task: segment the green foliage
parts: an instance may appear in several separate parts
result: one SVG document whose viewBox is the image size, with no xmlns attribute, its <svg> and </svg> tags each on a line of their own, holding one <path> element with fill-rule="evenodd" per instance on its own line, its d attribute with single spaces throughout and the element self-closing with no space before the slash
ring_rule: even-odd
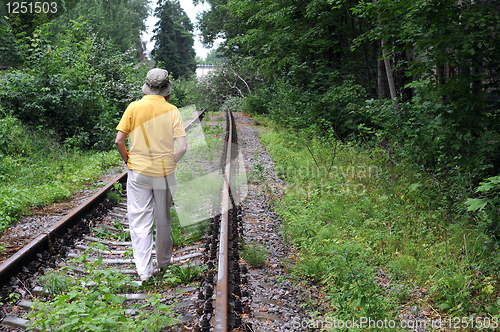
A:
<svg viewBox="0 0 500 332">
<path fill-rule="evenodd" d="M 205 233 L 208 223 L 207 221 L 197 223 L 186 227 L 181 226 L 177 212 L 173 209 L 171 209 L 171 227 L 172 229 L 171 234 L 173 242 L 173 246 L 177 247 L 188 244 L 193 242 L 198 241 L 202 238 Z"/>
<path fill-rule="evenodd" d="M 128 52 L 132 47 L 136 50 L 134 56 L 138 58 L 142 55 L 143 46 L 140 36 L 146 29 L 144 21 L 148 18 L 150 8 L 147 0 L 124 0 L 116 1 L 94 0 L 79 0 L 76 4 L 54 22 L 53 31 L 63 31 L 71 27 L 71 20 L 77 18 L 82 21 L 87 21 L 91 28 L 92 33 L 96 34 L 98 38 L 111 41 L 121 53 Z"/>
<path fill-rule="evenodd" d="M 465 203 L 467 206 L 468 211 L 476 212 L 487 234 L 496 238 L 497 240 L 500 239 L 500 184 L 500 176 L 493 176 L 495 177 L 490 177 L 479 184 L 481 185 L 475 189 L 476 193 L 480 194 L 479 198 L 469 198 Z"/>
<path fill-rule="evenodd" d="M 243 249 L 241 252 L 242 258 L 250 265 L 255 268 L 261 268 L 265 265 L 267 258 L 269 254 L 265 247 L 261 244 L 256 242 L 246 242 Z"/>
<path fill-rule="evenodd" d="M 9 19 L 0 11 L 0 65 L 16 66 L 21 63 L 22 58 L 17 43 L 17 38 L 9 23 Z"/>
<path fill-rule="evenodd" d="M 50 39 L 54 39 L 60 32 L 72 28 L 71 20 L 79 19 L 88 22 L 91 28 L 89 32 L 102 39 L 111 41 L 120 52 L 125 52 L 132 47 L 137 49 L 136 57 L 139 58 L 142 54 L 142 43 L 140 37 L 141 32 L 145 30 L 144 20 L 148 17 L 149 5 L 147 0 L 124 0 L 111 2 L 102 0 L 66 0 L 54 2 L 56 7 L 51 4 L 49 13 L 35 13 L 35 1 L 27 1 L 28 9 L 27 13 L 12 13 L 7 16 L 6 3 L 0 7 L 0 19 L 8 24 L 7 34 L 0 33 L 0 38 L 9 43 L 1 45 L 14 54 L 6 54 L 7 65 L 16 65 L 22 63 L 23 58 L 15 58 L 15 48 L 12 42 L 18 35 L 32 36 L 36 29 L 49 22 L 52 24 Z"/>
<path fill-rule="evenodd" d="M 384 301 L 380 289 L 373 279 L 373 272 L 371 267 L 367 266 L 364 255 L 367 253 L 359 244 L 353 243 L 345 243 L 332 250 L 329 253 L 334 255 L 329 269 L 323 275 L 323 280 L 331 290 L 330 295 L 335 306 L 339 308 L 339 312 L 347 318 L 356 313 L 352 308 L 358 306 L 369 317 L 380 318 L 384 317 Z"/>
<path fill-rule="evenodd" d="M 103 227 L 98 227 L 100 228 L 96 228 L 92 231 L 94 232 L 94 236 L 101 239 L 110 239 L 114 238 L 114 236 L 108 229 Z"/>
<path fill-rule="evenodd" d="M 116 204 L 122 202 L 123 200 L 120 195 L 116 192 L 112 191 L 110 191 L 107 193 L 107 197 L 110 202 L 114 204 Z"/>
<path fill-rule="evenodd" d="M 129 231 L 125 232 L 124 229 L 123 225 L 117 220 L 116 219 L 113 223 L 114 227 L 117 229 L 118 233 L 118 237 L 119 241 L 125 242 L 126 241 L 130 241 L 131 239 L 130 233 Z"/>
<path fill-rule="evenodd" d="M 224 59 L 223 54 L 220 50 L 214 48 L 208 52 L 205 59 L 197 58 L 197 64 L 200 65 L 213 65 L 221 63 Z"/>
<path fill-rule="evenodd" d="M 29 330 L 36 329 L 58 331 L 161 331 L 168 326 L 177 322 L 172 309 L 163 302 L 162 294 L 154 294 L 146 301 L 127 305 L 125 296 L 117 295 L 135 286 L 130 277 L 119 273 L 112 269 L 106 268 L 101 263 L 102 257 L 94 262 L 85 262 L 88 252 L 74 261 L 84 264 L 88 274 L 78 282 L 71 281 L 69 291 L 59 294 L 55 294 L 45 301 L 36 301 L 34 306 L 30 313 L 29 318 L 33 320 Z M 140 313 L 136 315 L 128 315 L 126 310 L 135 310 Z M 99 249 L 104 250 L 103 244 L 96 244 Z"/>
<path fill-rule="evenodd" d="M 213 11 L 221 10 L 220 6 L 229 11 L 229 15 L 235 17 L 217 27 L 237 33 L 227 36 L 228 51 L 254 55 L 267 77 L 288 75 L 294 82 L 311 83 L 317 76 L 319 67 L 323 71 L 329 71 L 337 61 L 341 63 L 350 54 L 349 50 L 342 49 L 343 44 L 348 44 L 348 38 L 343 33 L 347 26 L 335 23 L 347 18 L 345 10 L 337 8 L 326 1 L 300 2 L 293 2 L 278 0 L 267 3 L 251 1 L 237 1 L 229 0 L 225 6 L 218 1 L 210 1 Z"/>
<path fill-rule="evenodd" d="M 179 0 L 159 0 L 155 12 L 155 16 L 159 19 L 155 27 L 153 40 L 155 40 L 155 46 L 151 53 L 152 57 L 156 62 L 158 67 L 164 68 L 171 73 L 173 78 L 189 78 L 195 73 L 196 69 L 195 53 L 194 48 L 193 26 L 189 18 L 181 7 Z"/>
<path fill-rule="evenodd" d="M 112 232 L 110 232 L 107 228 L 103 228 L 103 227 L 93 229 L 94 233 L 94 235 L 98 238 L 112 240 L 120 241 L 122 242 L 129 241 L 131 240 L 130 233 L 129 231 L 124 231 L 123 225 L 117 220 L 113 221 L 113 225 L 118 233 Z"/>
<path fill-rule="evenodd" d="M 495 2 L 417 1 L 388 1 L 366 2 L 316 0 L 302 3 L 277 0 L 262 2 L 233 0 L 210 0 L 211 9 L 201 15 L 200 26 L 205 43 L 209 44 L 218 36 L 225 36 L 227 41 L 222 49 L 226 55 L 250 56 L 266 82 L 246 95 L 242 110 L 249 113 L 270 115 L 274 121 L 295 129 L 302 129 L 317 121 L 327 120 L 341 139 L 354 137 L 369 141 L 378 136 L 381 143 L 404 159 L 421 164 L 426 171 L 436 172 L 438 176 L 455 176 L 457 166 L 461 175 L 476 183 L 482 178 L 496 174 L 500 168 L 500 153 L 498 95 L 500 61 L 496 55 L 500 46 L 499 37 L 500 17 Z M 380 64 L 382 39 L 392 70 L 400 106 L 398 110 L 383 99 L 365 102 L 368 96 L 375 98 L 375 84 L 379 98 L 384 98 L 388 85 L 382 81 L 386 76 L 385 69 Z M 223 103 L 214 99 L 214 109 Z M 446 196 L 454 197 L 455 192 Z"/>
<path fill-rule="evenodd" d="M 202 42 L 209 48 L 212 48 L 214 43 L 219 38 L 225 39 L 224 45 L 230 39 L 245 31 L 244 29 L 241 29 L 241 20 L 236 15 L 232 15 L 231 11 L 227 6 L 229 0 L 210 0 L 205 2 L 210 4 L 210 10 L 203 12 L 198 18 L 198 26 L 200 29 Z M 206 0 L 194 0 L 193 2 L 195 5 L 199 3 L 204 3 Z"/>
<path fill-rule="evenodd" d="M 242 110 L 242 104 L 244 100 L 242 97 L 234 96 L 229 96 L 224 102 L 220 108 L 220 112 L 224 112 L 228 110 L 232 112 L 241 112 Z"/>
<path fill-rule="evenodd" d="M 114 190 L 119 194 L 122 194 L 123 192 L 123 186 L 121 182 L 115 182 L 113 185 Z"/>
<path fill-rule="evenodd" d="M 471 223 L 466 213 L 450 215 L 448 198 L 442 192 L 447 180 L 423 173 L 405 163 L 393 164 L 387 151 L 379 149 L 367 149 L 351 143 L 338 143 L 333 166 L 329 169 L 323 165 L 332 161 L 314 163 L 313 156 L 332 156 L 332 147 L 320 139 L 309 139 L 307 149 L 302 136 L 274 127 L 260 138 L 275 161 L 277 174 L 286 183 L 284 195 L 276 203 L 276 210 L 283 220 L 282 230 L 285 240 L 299 250 L 293 270 L 295 274 L 322 284 L 327 294 L 326 301 L 338 319 L 350 319 L 362 316 L 381 319 L 394 316 L 400 305 L 407 303 L 415 285 L 432 290 L 429 295 L 421 300 L 453 315 L 483 314 L 488 307 L 494 312 L 496 299 L 490 295 L 498 292 L 499 247 L 493 245 L 490 237 L 484 235 L 482 225 Z M 496 180 L 492 179 L 480 190 L 487 190 L 489 198 L 496 197 Z M 378 278 L 386 274 L 391 281 L 391 291 L 381 291 Z M 461 198 L 465 201 L 463 188 L 465 179 L 456 186 L 462 188 Z"/>
<path fill-rule="evenodd" d="M 340 78 L 341 72 L 332 73 L 330 79 L 317 86 L 315 90 L 305 88 L 286 80 L 278 80 L 273 84 L 266 84 L 260 87 L 256 92 L 245 99 L 242 110 L 251 114 L 268 114 L 273 121 L 296 130 L 307 128 L 312 125 L 320 124 L 322 120 L 326 120 L 339 136 L 346 137 L 361 133 L 360 126 L 368 117 L 360 117 L 355 111 L 362 105 L 366 94 L 362 87 L 354 84 L 350 78 Z"/>
<path fill-rule="evenodd" d="M 7 13 L 8 8 L 6 4 L 10 3 L 11 12 L 14 8 L 14 3 L 4 1 L 0 6 L 0 65 L 4 65 L 16 67 L 22 65 L 24 60 L 23 54 L 20 43 L 25 36 L 32 36 L 36 28 L 55 19 L 65 12 L 70 7 L 74 5 L 75 0 L 64 0 L 66 1 L 49 3 L 50 5 L 48 13 L 44 13 L 42 9 L 41 13 L 36 13 L 36 1 L 29 1 L 23 2 L 27 12 L 21 13 L 22 8 L 16 13 Z M 41 1 L 38 5 L 39 7 L 42 3 Z M 22 3 L 17 3 L 21 7 Z"/>
<path fill-rule="evenodd" d="M 416 104 L 408 103 L 400 104 L 400 110 L 396 113 L 388 102 L 370 100 L 359 113 L 370 118 L 378 134 L 382 138 L 399 145 L 397 150 L 403 157 L 415 163 L 423 165 L 428 169 L 438 171 L 448 171 L 455 167 L 472 172 L 475 178 L 486 170 L 490 172 L 498 167 L 498 152 L 500 152 L 500 144 L 496 118 L 500 115 L 497 111 L 493 111 L 483 118 L 464 115 L 453 105 L 430 101 Z"/>
<path fill-rule="evenodd" d="M 186 266 L 184 267 L 176 265 L 172 265 L 174 266 L 171 266 L 171 272 L 180 282 L 185 283 L 190 283 L 192 282 L 202 274 L 207 268 L 207 266 L 191 265 Z"/>
<path fill-rule="evenodd" d="M 119 155 L 114 151 L 109 153 L 97 152 L 84 152 L 76 150 L 69 150 L 59 144 L 49 134 L 30 130 L 16 118 L 8 115 L 0 118 L 0 220 L 0 231 L 2 231 L 17 219 L 24 212 L 34 206 L 38 207 L 65 199 L 71 196 L 74 190 L 79 190 L 114 165 L 119 165 Z"/>
<path fill-rule="evenodd" d="M 75 281 L 75 280 L 71 278 L 68 274 L 68 269 L 63 268 L 56 270 L 52 271 L 44 275 L 40 278 L 40 282 L 43 288 L 43 293 L 48 295 L 52 297 L 54 296 L 63 294 L 69 291 L 70 288 Z"/>
<path fill-rule="evenodd" d="M 13 156 L 25 155 L 32 151 L 31 146 L 30 138 L 32 138 L 29 132 L 25 126 L 16 118 L 12 116 L 6 116 L 0 119 L 0 152 L 4 155 L 15 155 Z"/>
<path fill-rule="evenodd" d="M 406 68 L 407 74 L 427 80 L 427 87 L 439 92 L 440 96 L 446 96 L 466 107 L 465 101 L 478 102 L 478 97 L 482 98 L 487 88 L 498 87 L 498 80 L 491 70 L 498 67 L 500 63 L 495 54 L 500 46 L 500 40 L 497 32 L 500 27 L 500 16 L 497 10 L 497 4 L 490 2 L 479 2 L 467 1 L 460 3 L 449 0 L 437 2 L 433 1 L 416 1 L 412 2 L 400 1 L 379 1 L 375 3 L 359 3 L 353 10 L 353 14 L 368 18 L 373 25 L 373 29 L 369 31 L 362 37 L 374 40 L 378 40 L 382 38 L 386 40 L 398 35 L 398 44 L 405 48 L 411 48 L 413 55 Z M 449 65 L 455 72 L 455 76 L 446 79 L 440 76 L 439 70 L 433 70 L 436 66 Z M 482 78 L 488 83 L 478 89 L 477 81 Z M 393 50 L 397 53 L 402 50 Z"/>
<path fill-rule="evenodd" d="M 23 37 L 20 43 L 26 68 L 8 72 L 0 81 L 0 103 L 6 112 L 39 129 L 43 128 L 50 133 L 57 133 L 68 147 L 107 149 L 111 148 L 116 132 L 114 128 L 126 106 L 140 95 L 140 89 L 146 68 L 134 65 L 133 51 L 117 53 L 113 45 L 108 42 L 91 35 L 89 24 L 73 21 L 71 28 L 58 35 L 57 41 L 49 42 L 50 26 L 45 25 L 36 30 L 35 35 Z"/>
<path fill-rule="evenodd" d="M 11 292 L 8 296 L 8 300 L 13 303 L 16 304 L 19 300 L 21 297 L 21 295 L 20 294 L 15 292 Z"/>
</svg>

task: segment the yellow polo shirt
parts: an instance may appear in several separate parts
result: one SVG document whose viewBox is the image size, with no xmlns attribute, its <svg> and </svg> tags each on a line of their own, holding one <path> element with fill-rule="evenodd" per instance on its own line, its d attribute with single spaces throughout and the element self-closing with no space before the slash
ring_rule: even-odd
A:
<svg viewBox="0 0 500 332">
<path fill-rule="evenodd" d="M 163 177 L 175 171 L 177 166 L 174 162 L 174 137 L 181 137 L 186 136 L 179 110 L 173 105 L 167 102 L 164 97 L 156 95 L 145 95 L 141 100 L 133 102 L 126 109 L 116 129 L 130 135 L 131 146 L 129 152 L 127 167 L 136 172 L 145 175 L 156 177 Z"/>
</svg>

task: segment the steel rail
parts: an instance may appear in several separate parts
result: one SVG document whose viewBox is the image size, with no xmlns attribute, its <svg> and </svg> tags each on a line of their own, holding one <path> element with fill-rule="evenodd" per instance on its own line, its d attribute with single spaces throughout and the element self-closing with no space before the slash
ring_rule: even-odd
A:
<svg viewBox="0 0 500 332">
<path fill-rule="evenodd" d="M 230 111 L 227 111 L 229 131 L 227 145 L 227 149 L 222 200 L 222 213 L 220 223 L 219 252 L 218 275 L 216 290 L 215 317 L 214 332 L 228 332 L 228 267 L 229 247 L 228 243 L 229 225 L 229 217 L 230 197 L 229 193 L 231 169 L 231 164 L 232 126 L 232 122 L 230 114 Z"/>
<path fill-rule="evenodd" d="M 206 109 L 204 109 L 200 111 L 194 119 L 187 123 L 184 129 L 186 131 L 190 130 L 192 126 L 198 122 L 196 121 L 200 121 L 201 122 L 203 118 L 206 111 Z"/>
<path fill-rule="evenodd" d="M 22 267 L 28 264 L 36 258 L 36 254 L 45 250 L 49 250 L 52 242 L 57 238 L 62 236 L 70 228 L 77 224 L 80 219 L 84 217 L 94 209 L 104 198 L 109 190 L 113 187 L 114 183 L 118 182 L 125 183 L 127 178 L 127 170 L 115 178 L 107 185 L 83 203 L 73 210 L 54 225 L 38 236 L 26 245 L 19 251 L 3 262 L 0 266 L 0 286 L 6 285 L 9 281 L 11 277 L 21 271 Z M 189 130 L 198 120 L 201 121 L 204 115 L 206 110 L 202 110 L 197 116 L 185 126 L 185 131 Z"/>
</svg>

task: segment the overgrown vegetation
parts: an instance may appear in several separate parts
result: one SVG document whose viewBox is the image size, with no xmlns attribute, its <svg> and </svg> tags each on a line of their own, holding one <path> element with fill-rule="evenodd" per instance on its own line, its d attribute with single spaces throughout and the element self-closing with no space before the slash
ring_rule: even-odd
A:
<svg viewBox="0 0 500 332">
<path fill-rule="evenodd" d="M 242 258 L 251 266 L 255 268 L 260 268 L 264 266 L 268 257 L 268 253 L 266 249 L 262 244 L 255 242 L 247 242 L 244 246 L 241 252 Z"/>
<path fill-rule="evenodd" d="M 346 141 L 354 140 L 387 149 L 389 157 L 396 163 L 403 161 L 420 173 L 430 174 L 453 185 L 441 184 L 440 195 L 447 198 L 447 217 L 453 220 L 467 214 L 462 203 L 469 197 L 473 197 L 480 181 L 497 175 L 500 168 L 500 115 L 498 98 L 500 63 L 495 51 L 500 48 L 498 3 L 491 1 L 380 1 L 367 3 L 348 0 L 337 1 L 321 0 L 309 2 L 274 0 L 267 2 L 228 0 L 208 0 L 212 8 L 201 15 L 199 24 L 204 42 L 209 46 L 220 35 L 227 37 L 220 50 L 227 58 L 212 75 L 198 81 L 197 88 L 201 100 L 196 103 L 215 110 L 233 97 L 245 98 L 240 106 L 247 113 L 266 114 L 279 124 L 296 131 L 304 131 L 311 127 L 321 136 L 331 128 L 336 138 Z M 212 91 L 227 91 L 219 96 Z M 487 218 L 495 220 L 489 213 Z"/>
<path fill-rule="evenodd" d="M 209 224 L 207 220 L 204 220 L 200 222 L 197 222 L 188 226 L 182 226 L 179 220 L 177 212 L 173 209 L 171 209 L 171 223 L 172 231 L 171 235 L 172 237 L 174 247 L 185 245 L 193 242 L 198 241 L 203 237 Z"/>
<path fill-rule="evenodd" d="M 431 174 L 416 171 L 409 163 L 394 164 L 387 151 L 379 148 L 368 148 L 352 143 L 338 143 L 336 148 L 322 136 L 317 135 L 307 141 L 292 133 L 274 127 L 261 137 L 277 164 L 276 171 L 287 183 L 283 200 L 276 202 L 276 210 L 283 219 L 285 239 L 301 251 L 295 258 L 296 265 L 294 271 L 298 276 L 306 277 L 321 284 L 326 295 L 325 303 L 329 309 L 325 315 L 346 320 L 368 317 L 375 319 L 391 319 L 397 315 L 402 305 L 416 305 L 425 310 L 432 308 L 442 310 L 444 315 L 462 317 L 475 316 L 499 319 L 497 299 L 500 293 L 498 274 L 500 259 L 496 243 L 484 230 L 485 225 L 477 222 L 471 223 L 467 213 L 450 217 L 448 198 L 442 194 L 443 181 Z M 481 191 L 496 190 L 495 178 L 482 185 Z M 478 209 L 491 203 L 490 199 L 483 201 L 473 201 L 468 205 Z M 464 202 L 455 209 L 466 210 Z"/>
<path fill-rule="evenodd" d="M 108 229 L 103 227 L 99 227 L 94 229 L 93 230 L 95 237 L 103 239 L 114 240 L 123 242 L 130 241 L 131 241 L 130 231 L 125 231 L 123 225 L 117 220 L 116 219 L 113 223 L 115 230 L 114 232 L 109 231 Z"/>
<path fill-rule="evenodd" d="M 42 26 L 36 30 L 33 36 L 26 36 L 19 41 L 23 55 L 25 68 L 6 72 L 0 82 L 0 104 L 6 113 L 16 117 L 24 123 L 59 137 L 68 146 L 83 149 L 91 148 L 102 150 L 108 150 L 113 147 L 114 137 L 116 133 L 115 127 L 128 103 L 139 98 L 143 79 L 148 68 L 144 65 L 136 64 L 133 50 L 122 54 L 116 51 L 113 44 L 91 35 L 91 26 L 84 22 L 73 21 L 72 27 L 63 32 L 59 33 L 57 41 L 50 41 L 50 25 Z"/>
<path fill-rule="evenodd" d="M 68 148 L 58 143 L 57 139 L 41 130 L 34 130 L 30 129 L 14 116 L 4 114 L 0 119 L 0 148 L 0 233 L 21 215 L 32 207 L 39 207 L 68 198 L 75 192 L 83 188 L 112 167 L 120 164 L 118 155 L 114 152 L 94 152 Z"/>
<path fill-rule="evenodd" d="M 7 13 L 6 3 L 0 5 L 0 35 L 1 45 L 0 66 L 1 72 L 0 85 L 0 232 L 32 207 L 38 207 L 65 199 L 119 163 L 117 152 L 104 152 L 114 148 L 115 127 L 127 104 L 141 96 L 140 88 L 150 64 L 138 62 L 142 55 L 142 43 L 139 38 L 149 9 L 147 0 L 122 1 L 115 3 L 104 1 L 66 1 L 54 3 L 58 11 L 50 13 Z"/>
<path fill-rule="evenodd" d="M 30 313 L 29 317 L 32 321 L 30 330 L 37 329 L 55 331 L 162 331 L 168 326 L 177 323 L 173 309 L 163 303 L 162 295 L 158 293 L 154 294 L 143 303 L 127 303 L 124 293 L 132 287 L 139 288 L 139 285 L 132 282 L 130 277 L 119 273 L 102 265 L 102 255 L 94 262 L 86 262 L 87 252 L 80 257 L 74 263 L 85 263 L 86 276 L 78 279 L 71 276 L 71 270 L 67 269 L 55 271 L 43 278 L 45 299 L 36 302 Z M 99 250 L 105 250 L 104 245 L 96 244 Z M 132 315 L 128 314 L 129 310 L 135 310 L 138 314 Z M 166 283 L 171 280 L 167 278 Z"/>
<path fill-rule="evenodd" d="M 210 55 L 218 60 L 218 68 L 205 77 L 191 80 L 179 79 L 174 82 L 172 103 L 179 106 L 190 104 L 216 112 L 230 109 L 265 116 L 292 133 L 273 132 L 264 137 L 290 190 L 277 207 L 285 221 L 285 236 L 301 250 L 295 272 L 325 285 L 333 313 L 341 318 L 358 317 L 365 313 L 375 317 L 395 317 L 398 303 L 417 304 L 412 283 L 424 288 L 424 304 L 456 317 L 470 314 L 498 316 L 500 220 L 499 211 L 500 130 L 498 93 L 499 85 L 500 15 L 496 1 L 389 1 L 363 2 L 348 0 L 283 1 L 207 0 L 211 8 L 200 15 L 199 27 L 205 44 L 211 46 L 218 37 L 225 37 L 222 47 Z M 148 65 L 136 63 L 143 50 L 138 38 L 148 7 L 144 0 L 116 2 L 67 0 L 58 15 L 5 15 L 5 7 L 0 5 L 0 65 L 14 66 L 0 78 L 0 181 L 0 225 L 4 227 L 30 206 L 41 205 L 67 197 L 76 187 L 92 179 L 97 169 L 114 164 L 119 155 L 82 152 L 88 149 L 108 150 L 112 146 L 115 125 L 127 103 L 138 98 Z M 189 145 L 196 156 L 213 162 L 219 128 L 212 128 Z M 179 184 L 189 183 L 209 173 L 205 170 L 182 165 L 177 172 Z M 189 200 L 208 195 L 218 186 L 217 178 L 206 178 Z M 383 295 L 375 276 L 388 274 L 392 282 L 390 296 Z M 181 10 L 175 22 L 162 22 L 181 31 L 184 24 L 187 38 L 191 29 Z M 174 242 L 182 243 L 179 216 L 174 217 Z M 252 171 L 251 181 L 257 181 L 265 168 L 257 162 Z M 188 216 L 205 219 L 193 204 L 189 205 Z M 185 48 L 187 67 L 192 66 L 189 37 Z M 165 54 L 167 43 L 158 43 L 157 55 Z M 184 68 L 168 69 L 183 77 Z M 204 226 L 191 226 L 195 236 Z"/>
<path fill-rule="evenodd" d="M 173 78 L 189 78 L 195 74 L 196 67 L 195 52 L 193 47 L 194 43 L 193 31 L 194 27 L 192 23 L 180 4 L 179 0 L 162 0 L 157 3 L 155 11 L 155 15 L 158 19 L 155 28 L 155 45 L 151 53 L 152 58 L 156 61 L 158 67 L 166 68 L 171 74 Z"/>
</svg>

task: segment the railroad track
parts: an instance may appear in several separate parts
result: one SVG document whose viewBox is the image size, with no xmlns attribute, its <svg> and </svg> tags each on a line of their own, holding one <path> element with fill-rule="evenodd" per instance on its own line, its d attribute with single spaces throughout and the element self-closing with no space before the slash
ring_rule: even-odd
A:
<svg viewBox="0 0 500 332">
<path fill-rule="evenodd" d="M 93 319 L 101 319 L 101 326 L 108 324 L 118 330 L 122 321 L 129 325 L 151 323 L 159 330 L 228 331 L 242 327 L 241 316 L 246 309 L 241 299 L 248 298 L 246 266 L 240 265 L 238 250 L 243 229 L 242 224 L 241 208 L 238 204 L 238 188 L 232 175 L 238 172 L 236 128 L 232 114 L 228 111 L 226 115 L 226 137 L 221 159 L 220 213 L 202 221 L 182 229 L 184 241 L 174 249 L 172 269 L 144 286 L 138 281 L 131 253 L 131 244 L 126 237 L 128 229 L 126 202 L 110 205 L 104 202 L 108 191 L 114 187 L 114 183 L 126 184 L 126 171 L 119 176 L 82 205 L 70 213 L 49 230 L 30 243 L 0 266 L 0 283 L 4 285 L 13 280 L 22 283 L 25 290 L 16 303 L 17 312 L 1 318 L 1 325 L 14 331 L 25 329 L 31 323 L 26 313 L 31 312 L 31 321 L 45 321 L 37 328 L 54 330 L 66 324 L 72 312 L 68 309 L 79 297 L 70 291 L 80 287 L 91 291 L 92 306 L 87 302 L 87 311 L 97 310 L 102 303 L 110 303 L 115 316 L 98 316 Z M 70 297 L 59 322 L 47 322 L 48 311 L 58 311 L 47 292 L 57 293 L 56 287 L 58 282 L 69 288 L 60 292 Z M 28 278 L 15 276 L 38 273 L 44 274 L 45 282 L 22 282 Z M 90 324 L 88 312 L 84 311 L 80 317 L 70 317 L 78 324 Z M 186 132 L 204 116 L 202 111 L 196 119 L 186 124 Z M 199 283 L 191 284 L 185 280 L 198 275 Z M 56 272 L 47 272 L 48 267 L 54 268 Z M 126 201 L 126 194 L 122 191 L 121 196 Z M 107 240 L 102 234 L 109 234 Z"/>
</svg>

